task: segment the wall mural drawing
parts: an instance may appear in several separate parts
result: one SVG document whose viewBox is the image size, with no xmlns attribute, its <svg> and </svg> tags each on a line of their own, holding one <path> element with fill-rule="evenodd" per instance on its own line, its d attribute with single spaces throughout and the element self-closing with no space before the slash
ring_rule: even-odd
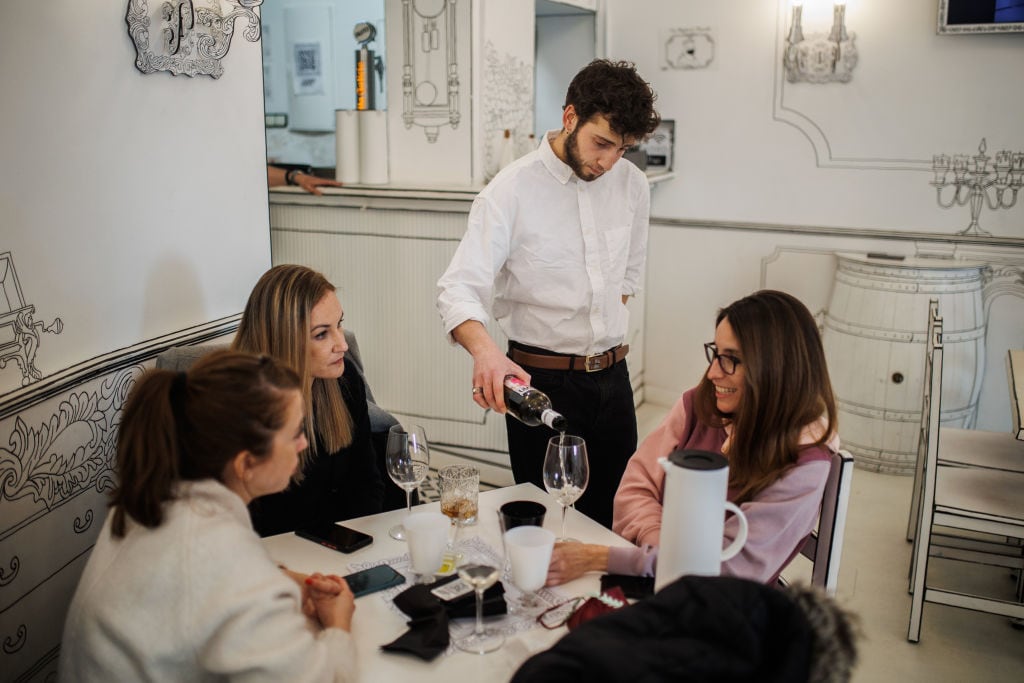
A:
<svg viewBox="0 0 1024 683">
<path fill-rule="evenodd" d="M 456 0 L 403 0 L 403 40 L 404 50 L 402 71 L 403 121 L 407 129 L 415 125 L 423 127 L 427 141 L 434 144 L 437 140 L 441 126 L 448 125 L 457 129 L 461 116 L 458 100 L 460 87 L 457 58 Z"/>
<path fill-rule="evenodd" d="M 482 101 L 484 109 L 483 114 L 484 135 L 487 142 L 485 149 L 485 166 L 491 178 L 499 170 L 500 142 L 504 130 L 510 130 L 516 145 L 516 157 L 522 149 L 522 144 L 533 132 L 533 65 L 514 55 L 499 52 L 489 39 L 485 45 L 485 55 L 483 85 L 484 95 Z"/>
<path fill-rule="evenodd" d="M 41 335 L 45 333 L 57 335 L 63 331 L 63 321 L 58 317 L 49 325 L 34 319 L 35 307 L 25 301 L 16 273 L 12 257 L 10 252 L 2 252 L 0 256 L 0 370 L 4 369 L 13 359 L 22 374 L 21 385 L 26 386 L 35 381 L 42 379 L 43 375 L 35 366 L 35 358 L 41 343 Z"/>
<path fill-rule="evenodd" d="M 260 40 L 260 20 L 254 9 L 260 6 L 264 0 L 169 0 L 158 4 L 151 10 L 146 0 L 129 0 L 126 18 L 129 34 L 136 48 L 135 66 L 144 74 L 167 70 L 174 75 L 207 75 L 217 79 L 224 73 L 221 60 L 228 52 L 234 32 L 235 20 L 242 17 L 247 23 L 242 35 L 251 42 Z M 160 39 L 151 46 L 150 26 L 155 21 L 160 23 Z M 225 2 L 231 9 L 225 14 L 223 6 Z"/>
<path fill-rule="evenodd" d="M 83 489 L 94 488 L 98 493 L 113 488 L 115 446 L 121 410 L 140 367 L 123 371 L 102 382 L 98 391 L 74 392 L 60 402 L 57 413 L 36 428 L 29 428 L 19 415 L 5 447 L 0 445 L 0 504 L 30 496 L 32 501 L 50 510 Z M 81 520 L 75 520 L 75 530 L 79 533 L 87 528 Z M 79 443 L 81 429 L 87 430 L 88 439 L 84 444 Z"/>
<path fill-rule="evenodd" d="M 62 562 L 75 559 L 82 552 L 80 543 L 93 544 L 95 532 L 94 521 L 105 517 L 105 494 L 115 487 L 116 442 L 122 411 L 128 395 L 143 366 L 136 364 L 94 381 L 83 391 L 72 392 L 59 401 L 56 412 L 36 426 L 30 427 L 19 415 L 0 450 L 0 517 L 0 547 L 5 553 L 0 559 L 0 586 L 24 597 L 59 574 L 42 565 L 40 555 L 31 548 L 11 541 L 17 534 L 26 534 L 25 527 L 52 515 L 74 535 L 84 539 L 78 543 L 66 537 L 57 554 Z M 15 655 L 31 640 L 35 626 L 46 631 L 45 618 L 31 627 L 20 621 L 27 618 L 20 610 L 18 597 L 0 611 L 7 623 L 2 646 L 5 655 Z"/>
</svg>

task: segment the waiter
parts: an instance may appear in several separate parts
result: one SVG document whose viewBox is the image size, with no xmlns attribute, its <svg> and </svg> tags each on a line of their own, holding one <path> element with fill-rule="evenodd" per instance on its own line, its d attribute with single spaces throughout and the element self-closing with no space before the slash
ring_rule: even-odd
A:
<svg viewBox="0 0 1024 683">
<path fill-rule="evenodd" d="M 569 422 L 569 432 L 585 438 L 590 462 L 590 482 L 576 508 L 610 528 L 613 497 L 627 462 L 637 445 L 637 427 L 624 341 L 628 326 L 627 299 L 640 291 L 645 263 L 649 216 L 649 185 L 645 174 L 631 163 L 618 163 L 625 151 L 655 130 L 660 120 L 653 107 L 655 94 L 630 63 L 595 59 L 575 76 L 567 91 L 560 130 L 548 131 L 537 149 L 504 168 L 475 199 L 469 216 L 468 229 L 439 284 L 438 307 L 448 339 L 463 346 L 474 358 L 472 398 L 478 405 L 504 414 L 503 382 L 506 375 L 515 375 L 546 393 Z M 545 427 L 529 427 L 506 415 L 510 461 L 516 483 L 531 482 L 543 487 L 542 469 L 546 445 L 553 432 Z M 492 314 L 510 341 L 506 356 L 485 329 Z"/>
</svg>

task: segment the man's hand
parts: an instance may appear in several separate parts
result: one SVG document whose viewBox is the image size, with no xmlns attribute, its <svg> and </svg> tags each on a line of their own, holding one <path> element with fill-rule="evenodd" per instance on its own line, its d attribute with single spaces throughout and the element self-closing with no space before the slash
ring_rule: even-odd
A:
<svg viewBox="0 0 1024 683">
<path fill-rule="evenodd" d="M 472 393 L 474 401 L 482 408 L 489 408 L 503 415 L 506 411 L 504 396 L 504 378 L 509 375 L 514 375 L 529 384 L 531 378 L 528 373 L 502 353 L 480 322 L 473 320 L 468 320 L 455 327 L 452 333 L 457 342 L 469 351 L 474 360 Z"/>
</svg>

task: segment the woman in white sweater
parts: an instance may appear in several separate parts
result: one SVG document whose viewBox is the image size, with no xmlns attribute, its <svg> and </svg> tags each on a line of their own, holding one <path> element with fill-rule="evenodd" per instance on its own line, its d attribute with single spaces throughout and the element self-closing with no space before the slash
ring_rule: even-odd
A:
<svg viewBox="0 0 1024 683">
<path fill-rule="evenodd" d="M 111 497 L 111 509 L 76 590 L 65 625 L 59 671 L 63 681 L 285 681 L 346 681 L 355 679 L 355 648 L 349 633 L 355 598 L 341 576 L 287 574 L 270 559 L 252 528 L 246 505 L 254 498 L 285 489 L 307 444 L 299 381 L 294 372 L 270 358 L 224 350 L 201 359 L 187 374 L 154 369 L 142 376 L 129 397 L 122 417 L 116 453 L 120 482 Z"/>
</svg>

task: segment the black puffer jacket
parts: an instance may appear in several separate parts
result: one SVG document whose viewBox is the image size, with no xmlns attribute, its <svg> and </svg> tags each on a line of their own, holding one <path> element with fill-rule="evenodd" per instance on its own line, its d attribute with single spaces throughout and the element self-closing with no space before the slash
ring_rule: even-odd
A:
<svg viewBox="0 0 1024 683">
<path fill-rule="evenodd" d="M 527 660 L 512 679 L 513 683 L 622 681 L 638 683 L 661 681 L 712 682 L 805 683 L 808 679 L 813 637 L 806 615 L 787 593 L 759 583 L 727 577 L 689 577 L 674 582 L 653 596 L 628 607 L 595 618 L 562 638 L 554 647 Z"/>
</svg>

